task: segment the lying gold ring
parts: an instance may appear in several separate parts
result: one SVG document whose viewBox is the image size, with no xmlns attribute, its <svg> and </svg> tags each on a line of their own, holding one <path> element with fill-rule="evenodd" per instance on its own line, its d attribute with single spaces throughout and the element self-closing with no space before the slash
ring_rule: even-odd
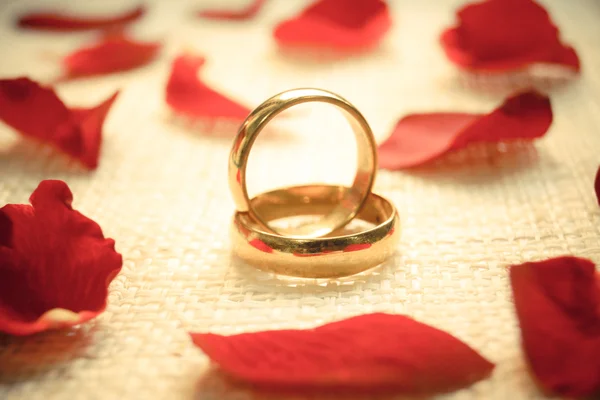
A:
<svg viewBox="0 0 600 400">
<path fill-rule="evenodd" d="M 341 234 L 338 230 L 326 237 L 314 238 L 304 238 L 284 236 L 264 231 L 248 213 L 235 212 L 231 233 L 233 251 L 235 255 L 256 268 L 282 275 L 310 278 L 332 278 L 353 275 L 380 265 L 395 252 L 399 237 L 400 225 L 396 209 L 388 200 L 371 192 L 356 218 L 377 226 L 357 233 Z M 346 187 L 325 185 L 310 185 L 279 189 L 258 195 L 251 200 L 251 205 L 268 221 L 294 216 L 327 215 L 336 207 L 339 196 L 350 189 Z"/>
<path fill-rule="evenodd" d="M 238 212 L 248 212 L 263 230 L 275 233 L 283 233 L 270 226 L 265 215 L 255 210 L 249 200 L 246 184 L 246 167 L 251 148 L 257 136 L 270 120 L 284 110 L 298 104 L 309 102 L 322 102 L 335 105 L 341 110 L 350 124 L 356 137 L 358 162 L 356 174 L 351 188 L 340 193 L 337 203 L 334 207 L 330 207 L 330 213 L 317 222 L 304 225 L 294 231 L 294 236 L 311 237 L 318 237 L 326 235 L 344 226 L 354 218 L 360 210 L 367 198 L 372 188 L 376 176 L 377 160 L 376 144 L 371 129 L 362 114 L 349 102 L 337 95 L 323 90 L 315 89 L 296 89 L 281 93 L 269 99 L 252 111 L 240 128 L 234 141 L 229 160 L 229 185 Z"/>
</svg>

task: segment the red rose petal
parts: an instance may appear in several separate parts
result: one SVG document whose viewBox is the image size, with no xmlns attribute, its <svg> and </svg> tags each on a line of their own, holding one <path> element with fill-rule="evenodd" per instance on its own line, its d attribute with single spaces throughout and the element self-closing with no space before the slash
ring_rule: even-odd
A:
<svg viewBox="0 0 600 400">
<path fill-rule="evenodd" d="M 383 0 L 355 0 L 349 8 L 347 0 L 320 0 L 306 8 L 299 16 L 278 24 L 274 32 L 274 37 L 280 45 L 294 47 L 319 47 L 345 51 L 359 50 L 372 47 L 379 43 L 391 26 L 392 22 L 387 5 Z"/>
<path fill-rule="evenodd" d="M 75 108 L 70 110 L 50 88 L 43 87 L 28 78 L 0 79 L 0 120 L 11 126 L 25 136 L 53 145 L 91 169 L 97 168 L 101 144 L 103 123 L 110 108 L 117 96 L 118 92 L 98 106 L 88 109 Z"/>
<path fill-rule="evenodd" d="M 425 163 L 453 150 L 457 150 L 475 142 L 495 142 L 521 139 L 530 140 L 544 136 L 552 122 L 552 113 L 550 99 L 535 92 L 526 92 L 509 98 L 497 109 L 488 114 L 436 113 L 408 115 L 400 120 L 389 138 L 379 146 L 379 164 L 381 168 L 393 170 L 411 167 Z"/>
<path fill-rule="evenodd" d="M 510 276 L 516 311 L 519 321 L 524 349 L 532 370 L 541 386 L 551 392 L 565 396 L 581 397 L 600 393 L 600 285 L 594 264 L 589 260 L 573 257 L 561 257 L 537 262 L 532 262 L 510 267 Z"/>
<path fill-rule="evenodd" d="M 95 169 L 98 165 L 102 140 L 102 127 L 108 113 L 119 93 L 118 91 L 98 106 L 86 109 L 80 108 L 73 108 L 71 111 L 71 121 L 65 126 L 61 127 L 62 132 L 66 133 L 57 144 L 64 151 L 80 161 L 86 166 L 91 169 Z"/>
<path fill-rule="evenodd" d="M 287 330 L 247 333 L 230 336 L 192 333 L 193 342 L 226 372 L 237 378 L 259 385 L 282 388 L 396 390 L 406 393 L 439 392 L 465 387 L 488 376 L 495 366 L 465 344 L 447 333 L 404 316 L 377 313 L 355 317 L 306 330 Z"/>
<path fill-rule="evenodd" d="M 598 201 L 598 205 L 600 205 L 600 166 L 596 174 L 594 185 L 596 196 Z"/>
<path fill-rule="evenodd" d="M 133 69 L 149 63 L 156 57 L 161 46 L 159 43 L 145 43 L 133 41 L 123 35 L 117 35 L 104 36 L 101 41 L 91 46 L 82 48 L 67 56 L 63 61 L 64 68 L 68 77 L 72 77 L 105 74 Z"/>
<path fill-rule="evenodd" d="M 118 27 L 132 22 L 142 17 L 145 12 L 144 6 L 140 6 L 120 16 L 109 18 L 80 17 L 58 13 L 48 12 L 32 13 L 21 16 L 18 22 L 19 26 L 26 28 L 40 30 L 63 31 L 78 31 L 96 29 L 104 29 Z"/>
<path fill-rule="evenodd" d="M 104 311 L 107 302 L 108 286 L 121 269 L 123 257 L 114 250 L 114 240 L 104 238 L 100 226 L 72 208 L 72 194 L 65 182 L 48 180 L 41 182 L 30 198 L 31 206 L 8 204 L 0 209 L 0 331 L 16 335 L 26 335 L 46 330 L 73 326 L 91 319 Z"/>
<path fill-rule="evenodd" d="M 198 78 L 198 71 L 205 61 L 203 57 L 188 54 L 178 56 L 173 62 L 171 74 L 166 89 L 166 103 L 177 113 L 192 118 L 226 118 L 239 120 L 243 120 L 250 113 L 249 109 L 228 98 L 209 87 Z"/>
<path fill-rule="evenodd" d="M 248 6 L 240 10 L 205 10 L 198 13 L 200 17 L 211 19 L 232 20 L 246 20 L 252 18 L 257 15 L 263 6 L 266 0 L 252 0 Z"/>
<path fill-rule="evenodd" d="M 579 59 L 574 49 L 561 43 L 558 30 L 545 9 L 533 0 L 488 0 L 488 1 L 470 4 L 460 9 L 457 15 L 459 21 L 458 25 L 443 32 L 441 38 L 441 44 L 449 60 L 465 69 L 481 71 L 505 71 L 523 68 L 535 63 L 545 63 L 563 65 L 579 72 L 580 66 Z"/>
</svg>

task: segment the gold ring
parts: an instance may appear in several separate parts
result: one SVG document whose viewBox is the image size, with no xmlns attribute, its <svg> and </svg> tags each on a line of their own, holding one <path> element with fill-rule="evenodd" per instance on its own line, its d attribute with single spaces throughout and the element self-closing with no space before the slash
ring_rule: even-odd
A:
<svg viewBox="0 0 600 400">
<path fill-rule="evenodd" d="M 233 251 L 235 255 L 256 268 L 281 275 L 309 278 L 332 278 L 353 275 L 380 265 L 395 252 L 400 233 L 400 224 L 398 214 L 392 203 L 380 196 L 370 193 L 363 207 L 356 218 L 376 226 L 356 233 L 344 234 L 337 230 L 326 237 L 308 238 L 283 236 L 265 231 L 248 213 L 236 212 L 234 216 L 231 233 Z M 339 196 L 351 189 L 341 186 L 319 185 L 309 185 L 279 189 L 258 195 L 251 200 L 251 206 L 269 222 L 288 217 L 297 216 L 329 215 L 337 205 Z"/>
<path fill-rule="evenodd" d="M 240 128 L 234 141 L 229 160 L 229 185 L 238 212 L 246 212 L 250 214 L 258 225 L 264 230 L 275 233 L 283 233 L 270 226 L 265 216 L 254 209 L 249 200 L 246 183 L 246 169 L 250 150 L 257 136 L 270 120 L 284 110 L 298 104 L 309 102 L 322 102 L 335 105 L 341 110 L 353 129 L 357 143 L 357 171 L 351 188 L 341 192 L 336 205 L 330 208 L 331 212 L 319 221 L 298 227 L 294 232 L 294 236 L 305 237 L 319 237 L 324 236 L 344 226 L 357 215 L 370 193 L 376 176 L 377 160 L 377 153 L 376 144 L 370 127 L 360 112 L 349 102 L 337 95 L 327 91 L 316 89 L 294 89 L 276 95 L 267 100 L 250 113 Z"/>
</svg>

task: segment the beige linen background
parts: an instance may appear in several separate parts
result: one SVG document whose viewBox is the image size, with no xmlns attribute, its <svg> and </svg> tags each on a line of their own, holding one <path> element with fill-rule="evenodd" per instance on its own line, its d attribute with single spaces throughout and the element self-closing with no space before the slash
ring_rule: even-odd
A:
<svg viewBox="0 0 600 400">
<path fill-rule="evenodd" d="M 598 50 L 600 5 L 592 0 L 544 1 L 568 41 L 578 49 L 584 69 L 580 79 L 551 92 L 555 121 L 547 136 L 532 146 L 473 147 L 426 168 L 405 172 L 379 171 L 375 191 L 392 199 L 402 216 L 403 231 L 397 257 L 373 273 L 348 280 L 317 282 L 288 282 L 253 270 L 231 259 L 228 229 L 233 207 L 226 180 L 226 161 L 235 125 L 223 123 L 211 126 L 173 119 L 164 104 L 164 86 L 173 56 L 184 50 L 194 50 L 208 57 L 202 76 L 213 87 L 252 107 L 281 90 L 309 85 L 335 91 L 354 103 L 368 118 L 380 143 L 400 116 L 410 112 L 436 110 L 486 112 L 501 102 L 507 91 L 492 93 L 466 86 L 442 54 L 436 40 L 442 29 L 452 23 L 459 1 L 390 0 L 396 24 L 378 50 L 364 56 L 337 61 L 279 53 L 270 35 L 273 25 L 302 8 L 304 1 L 271 0 L 255 20 L 223 23 L 195 19 L 191 11 L 220 2 L 164 1 L 149 2 L 149 14 L 131 30 L 139 39 L 163 39 L 165 46 L 160 58 L 150 66 L 128 73 L 61 84 L 57 90 L 69 105 L 95 105 L 118 89 L 122 91 L 106 122 L 100 167 L 92 173 L 77 169 L 46 148 L 19 141 L 12 129 L 0 126 L 0 203 L 24 203 L 42 178 L 65 179 L 74 193 L 74 207 L 98 222 L 124 256 L 123 270 L 110 287 L 109 308 L 99 319 L 71 331 L 45 333 L 26 338 L 0 337 L 0 399 L 264 399 L 269 398 L 223 380 L 218 374 L 207 373 L 208 360 L 190 341 L 187 331 L 230 333 L 281 328 L 304 328 L 355 315 L 377 311 L 406 314 L 457 335 L 498 365 L 491 379 L 439 399 L 544 399 L 529 377 L 523 357 L 507 279 L 506 265 L 572 253 L 600 263 L 600 211 L 593 192 L 593 177 L 600 160 L 600 54 Z M 250 160 L 251 192 L 302 182 L 351 182 L 355 143 L 339 116 L 324 107 L 304 107 L 290 112 L 260 138 Z M 1 77 L 27 75 L 47 83 L 58 77 L 60 56 L 93 39 L 93 34 L 57 34 L 16 31 L 13 18 L 25 10 L 56 6 L 98 14 L 129 9 L 135 1 L 3 1 L 0 7 L 0 73 Z"/>
</svg>

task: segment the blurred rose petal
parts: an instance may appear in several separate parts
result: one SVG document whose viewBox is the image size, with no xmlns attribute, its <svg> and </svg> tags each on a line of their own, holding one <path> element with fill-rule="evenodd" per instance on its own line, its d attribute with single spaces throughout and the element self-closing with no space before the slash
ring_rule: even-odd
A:
<svg viewBox="0 0 600 400">
<path fill-rule="evenodd" d="M 441 38 L 442 47 L 450 61 L 465 69 L 476 71 L 508 71 L 521 69 L 530 65 L 539 63 L 561 65 L 575 71 L 580 71 L 579 58 L 573 48 L 561 43 L 558 30 L 545 9 L 533 0 L 489 0 L 467 5 L 458 11 L 458 25 L 443 32 Z"/>
<path fill-rule="evenodd" d="M 105 74 L 133 69 L 150 63 L 157 55 L 161 46 L 159 43 L 139 42 L 134 41 L 121 34 L 103 36 L 100 41 L 90 46 L 84 47 L 74 52 L 66 57 L 63 62 L 67 77 L 74 77 Z"/>
<path fill-rule="evenodd" d="M 64 328 L 83 323 L 102 313 L 107 305 L 108 286 L 121 269 L 123 257 L 115 251 L 113 239 L 105 239 L 99 225 L 72 208 L 73 195 L 65 182 L 47 180 L 41 182 L 30 198 L 31 205 L 9 204 L 0 209 L 0 332 L 16 335 L 27 335 L 46 330 Z"/>
<path fill-rule="evenodd" d="M 12 127 L 24 136 L 52 145 L 80 162 L 89 169 L 96 169 L 98 162 L 102 139 L 102 127 L 106 116 L 117 96 L 118 92 L 113 95 L 98 106 L 90 108 L 69 108 L 62 102 L 51 88 L 44 87 L 28 78 L 0 79 L 0 120 Z"/>
<path fill-rule="evenodd" d="M 540 385 L 546 390 L 559 395 L 578 398 L 600 394 L 600 284 L 595 265 L 589 260 L 568 256 L 511 266 L 510 277 L 516 311 L 520 324 L 523 346 L 532 371 Z"/>
<path fill-rule="evenodd" d="M 282 47 L 297 47 L 324 48 L 334 50 L 349 51 L 362 50 L 373 47 L 379 43 L 391 27 L 392 21 L 387 4 L 381 0 L 353 0 L 350 6 L 347 0 L 319 0 L 307 8 L 299 15 L 278 25 L 274 32 L 274 37 Z"/>
<path fill-rule="evenodd" d="M 306 330 L 280 330 L 246 333 L 229 336 L 206 333 L 191 333 L 192 339 L 222 370 L 236 378 L 258 385 L 274 388 L 352 390 L 366 390 L 370 391 L 389 390 L 410 394 L 443 392 L 466 387 L 488 376 L 495 366 L 464 343 L 447 333 L 404 316 L 378 313 L 355 317 Z"/>
<path fill-rule="evenodd" d="M 145 12 L 145 7 L 140 6 L 128 12 L 118 16 L 112 17 L 98 18 L 86 16 L 78 16 L 56 12 L 35 12 L 24 15 L 19 18 L 18 25 L 25 28 L 40 30 L 61 31 L 77 31 L 97 29 L 103 29 L 119 27 L 135 21 L 143 16 Z"/>
<path fill-rule="evenodd" d="M 444 113 L 413 114 L 403 117 L 397 124 L 389 138 L 379 146 L 379 164 L 381 168 L 395 170 L 417 166 L 437 158 L 450 151 L 461 149 L 474 142 L 498 142 L 516 140 L 532 140 L 543 136 L 551 125 L 553 116 L 549 98 L 534 92 L 526 92 L 509 98 L 498 108 L 488 114 Z"/>
<path fill-rule="evenodd" d="M 250 3 L 245 8 L 238 10 L 227 10 L 223 9 L 219 10 L 205 10 L 198 13 L 199 16 L 205 18 L 209 19 L 228 20 L 246 20 L 252 18 L 257 15 L 263 6 L 266 0 L 250 0 Z"/>
<path fill-rule="evenodd" d="M 245 119 L 250 112 L 248 108 L 228 98 L 224 95 L 212 89 L 199 79 L 198 74 L 200 68 L 205 62 L 203 57 L 190 54 L 179 55 L 173 62 L 171 72 L 166 89 L 166 101 L 175 113 L 191 118 L 221 118 L 239 120 Z"/>
</svg>

